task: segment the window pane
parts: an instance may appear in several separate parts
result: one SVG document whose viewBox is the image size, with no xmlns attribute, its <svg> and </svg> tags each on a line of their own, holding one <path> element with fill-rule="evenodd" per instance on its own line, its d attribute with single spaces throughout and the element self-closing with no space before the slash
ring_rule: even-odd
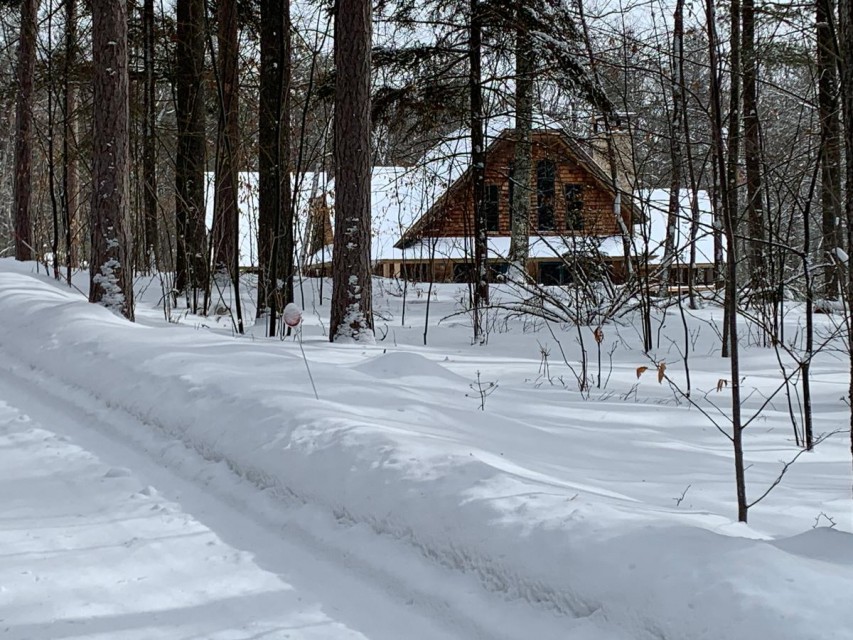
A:
<svg viewBox="0 0 853 640">
<path fill-rule="evenodd" d="M 469 263 L 453 263 L 453 281 L 458 283 L 473 282 L 475 271 L 473 265 Z"/>
<path fill-rule="evenodd" d="M 514 191 L 515 187 L 514 180 L 514 166 L 511 164 L 508 171 L 508 199 L 509 222 L 510 230 L 512 229 L 514 216 L 513 203 Z"/>
<path fill-rule="evenodd" d="M 566 206 L 566 226 L 568 231 L 578 231 L 583 230 L 584 226 L 583 215 L 583 185 L 575 184 L 565 184 L 564 191 Z"/>
<path fill-rule="evenodd" d="M 572 280 L 567 266 L 562 262 L 540 262 L 538 269 L 538 283 L 546 285 L 563 285 L 570 284 Z"/>
<path fill-rule="evenodd" d="M 508 271 L 509 264 L 505 262 L 495 262 L 492 261 L 488 262 L 487 277 L 489 282 L 503 282 Z"/>
<path fill-rule="evenodd" d="M 486 214 L 486 231 L 495 232 L 499 230 L 499 186 L 491 184 L 486 186 L 485 202 Z"/>
<path fill-rule="evenodd" d="M 540 160 L 537 165 L 537 192 L 538 230 L 553 230 L 555 227 L 554 210 L 556 169 L 554 163 L 549 160 Z"/>
</svg>

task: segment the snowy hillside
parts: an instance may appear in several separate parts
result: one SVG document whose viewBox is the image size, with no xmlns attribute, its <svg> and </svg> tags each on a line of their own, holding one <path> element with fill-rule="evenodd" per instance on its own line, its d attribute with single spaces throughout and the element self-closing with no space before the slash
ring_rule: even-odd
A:
<svg viewBox="0 0 853 640">
<path fill-rule="evenodd" d="M 167 324 L 162 315 L 158 280 L 138 279 L 137 324 L 128 323 L 25 265 L 2 259 L 0 270 L 0 460 L 3 482 L 0 575 L 0 626 L 10 638 L 418 638 L 608 640 L 853 639 L 853 561 L 850 451 L 846 433 L 831 436 L 791 466 L 777 488 L 750 510 L 750 525 L 737 524 L 731 444 L 724 435 L 727 363 L 718 354 L 720 309 L 712 304 L 686 316 L 693 403 L 657 378 L 630 317 L 605 325 L 599 354 L 591 328 L 574 328 L 506 314 L 492 316 L 488 345 L 470 346 L 470 327 L 457 302 L 463 293 L 460 285 L 410 286 L 404 293 L 392 281 L 376 282 L 377 346 L 330 345 L 327 338 L 329 284 L 307 279 L 296 290 L 305 311 L 304 349 L 320 400 L 316 400 L 297 340 L 264 339 L 262 328 L 244 337 L 232 336 L 229 322 L 175 313 Z M 758 416 L 744 432 L 749 500 L 761 496 L 796 453 L 786 398 L 777 394 L 780 364 L 773 349 L 747 345 L 743 354 L 747 414 Z M 813 363 L 815 431 L 824 435 L 845 427 L 846 363 L 828 348 Z M 685 326 L 677 309 L 658 316 L 661 337 L 653 362 L 666 361 L 670 380 L 683 387 Z M 577 389 L 582 343 L 589 352 L 591 389 Z M 787 317 L 792 336 L 802 318 L 794 306 Z M 817 320 L 828 331 L 832 316 Z"/>
</svg>

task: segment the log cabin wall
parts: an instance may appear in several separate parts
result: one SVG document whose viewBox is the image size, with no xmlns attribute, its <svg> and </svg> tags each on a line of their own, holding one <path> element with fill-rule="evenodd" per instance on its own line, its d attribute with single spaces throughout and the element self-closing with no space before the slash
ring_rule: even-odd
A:
<svg viewBox="0 0 853 640">
<path fill-rule="evenodd" d="M 309 230 L 307 244 L 307 255 L 312 256 L 320 252 L 323 248 L 333 244 L 334 240 L 333 226 L 331 220 L 331 210 L 328 204 L 327 197 L 324 193 L 323 195 L 312 198 L 309 202 L 308 209 Z"/>
<path fill-rule="evenodd" d="M 556 236 L 568 235 L 607 236 L 618 235 L 620 231 L 613 216 L 614 196 L 599 183 L 588 170 L 578 163 L 559 135 L 551 133 L 534 133 L 533 141 L 531 181 L 529 186 L 531 235 Z M 457 237 L 473 235 L 473 199 L 470 184 L 461 184 L 446 194 L 445 201 L 436 204 L 443 212 L 418 235 L 422 237 Z M 500 139 L 486 157 L 486 186 L 495 185 L 498 189 L 498 229 L 488 231 L 491 236 L 511 236 L 510 199 L 510 174 L 515 148 L 510 139 Z M 543 160 L 552 162 L 555 169 L 554 192 L 554 229 L 538 229 L 537 165 Z M 565 190 L 566 185 L 579 185 L 582 190 L 582 230 L 571 228 L 567 223 L 569 218 Z M 630 228 L 630 214 L 623 210 L 623 216 Z"/>
</svg>

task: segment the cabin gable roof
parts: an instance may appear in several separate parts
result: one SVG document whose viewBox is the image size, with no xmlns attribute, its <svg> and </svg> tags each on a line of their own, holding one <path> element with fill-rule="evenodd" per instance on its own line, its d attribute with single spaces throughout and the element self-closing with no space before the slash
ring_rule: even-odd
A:
<svg viewBox="0 0 853 640">
<path fill-rule="evenodd" d="M 611 178 L 607 173 L 582 146 L 579 142 L 561 130 L 549 128 L 533 129 L 533 137 L 545 137 L 550 142 L 558 144 L 566 154 L 565 158 L 576 163 L 580 169 L 590 177 L 596 186 L 611 195 L 615 196 Z M 447 205 L 470 183 L 471 169 L 469 164 L 464 169 L 418 219 L 402 234 L 394 247 L 402 249 L 421 239 L 432 224 L 442 219 L 446 213 Z M 514 129 L 506 129 L 494 137 L 486 149 L 487 165 L 489 157 L 495 155 L 505 147 L 513 144 Z M 642 213 L 633 201 L 629 193 L 623 192 L 624 200 L 622 207 L 624 215 L 635 222 L 642 219 Z"/>
</svg>

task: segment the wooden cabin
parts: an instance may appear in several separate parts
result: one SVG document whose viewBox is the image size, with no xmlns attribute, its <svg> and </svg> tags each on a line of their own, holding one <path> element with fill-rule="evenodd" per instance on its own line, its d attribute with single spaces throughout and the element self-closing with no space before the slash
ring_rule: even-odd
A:
<svg viewBox="0 0 853 640">
<path fill-rule="evenodd" d="M 601 134 L 585 140 L 574 138 L 557 128 L 534 129 L 532 136 L 531 178 L 528 188 L 530 201 L 527 270 L 531 277 L 542 284 L 569 284 L 572 280 L 573 264 L 583 264 L 585 274 L 595 273 L 619 283 L 625 276 L 624 244 L 616 209 L 631 238 L 631 252 L 640 255 L 644 270 L 655 270 L 662 257 L 661 201 L 668 199 L 663 191 L 650 192 L 649 198 L 636 189 L 626 137 L 616 131 L 614 142 L 617 170 L 614 183 L 606 153 L 607 140 Z M 374 167 L 372 182 L 372 237 L 371 258 L 376 276 L 427 282 L 469 282 L 473 275 L 474 206 L 471 181 L 469 140 L 464 132 L 441 143 L 414 168 Z M 506 270 L 511 236 L 513 190 L 519 186 L 513 179 L 515 131 L 507 128 L 495 131 L 486 150 L 485 189 L 489 273 L 495 280 Z M 319 203 L 312 219 L 317 228 L 313 238 L 323 238 L 327 245 L 315 244 L 304 268 L 309 276 L 329 275 L 333 248 L 329 236 L 334 184 L 328 183 L 324 197 L 325 208 Z M 706 279 L 713 263 L 700 263 L 700 282 Z M 677 282 L 684 269 L 679 265 L 672 265 Z M 703 238 L 708 239 L 710 224 L 703 226 Z M 702 261 L 713 251 L 700 251 Z M 683 237 L 677 241 L 681 252 Z M 689 213 L 689 204 L 681 207 Z"/>
<path fill-rule="evenodd" d="M 613 180 L 596 160 L 596 146 L 590 142 L 585 150 L 583 143 L 556 129 L 538 129 L 532 135 L 531 181 L 527 189 L 530 200 L 528 273 L 539 282 L 563 284 L 569 276 L 565 271 L 567 253 L 586 260 L 599 259 L 611 278 L 621 279 L 623 261 L 616 249 L 621 246 L 620 226 L 615 214 L 617 190 L 613 187 Z M 462 262 L 457 252 L 448 249 L 471 244 L 474 223 L 471 175 L 467 169 L 449 187 L 446 191 L 401 237 L 396 246 L 401 249 L 421 248 L 421 272 L 429 262 L 433 279 L 441 281 L 468 279 L 472 250 Z M 486 152 L 485 181 L 485 205 L 492 274 L 504 271 L 511 235 L 513 190 L 519 186 L 513 178 L 513 164 L 515 152 L 514 130 L 505 130 L 492 141 Z M 634 176 L 621 173 L 616 178 L 621 201 L 620 215 L 625 226 L 629 231 L 642 216 L 629 195 Z M 403 270 L 403 265 L 395 265 L 390 271 Z"/>
</svg>

